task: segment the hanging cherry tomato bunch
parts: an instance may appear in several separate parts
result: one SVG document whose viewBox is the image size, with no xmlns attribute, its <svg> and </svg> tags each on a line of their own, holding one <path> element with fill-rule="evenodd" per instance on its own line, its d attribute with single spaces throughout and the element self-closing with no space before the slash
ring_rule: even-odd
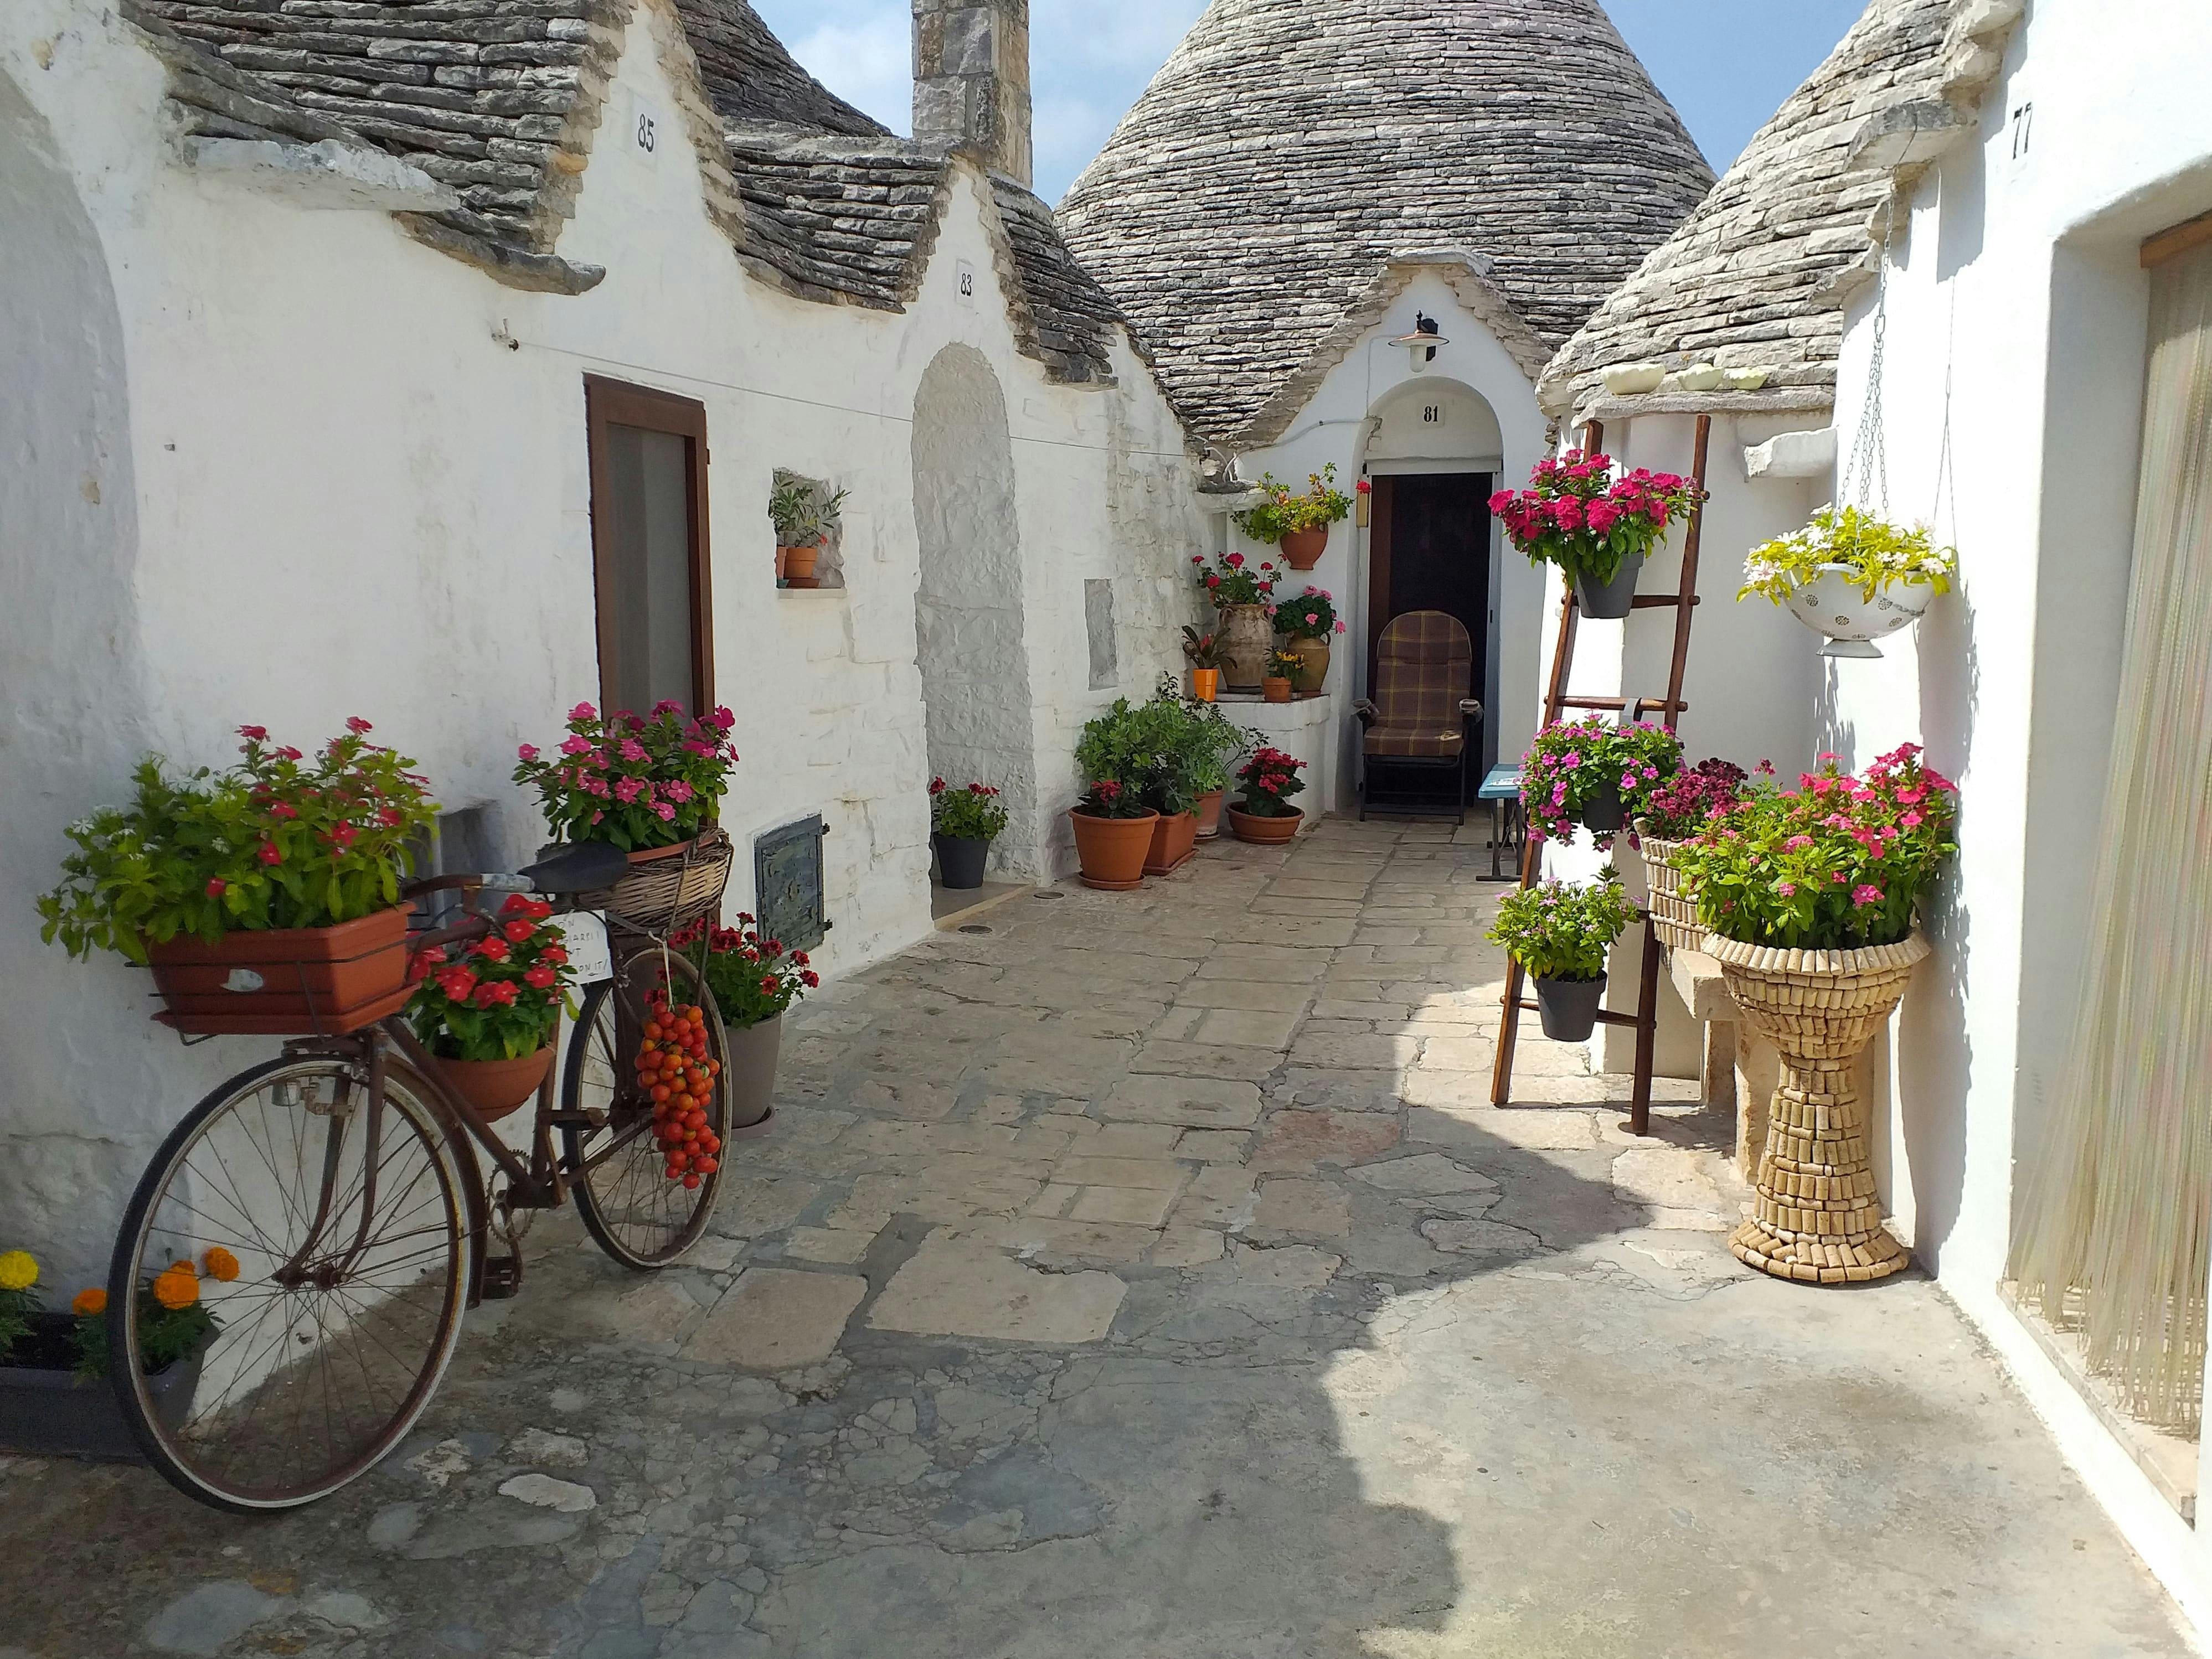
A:
<svg viewBox="0 0 2212 1659">
<path fill-rule="evenodd" d="M 719 1167 L 720 1137 L 708 1127 L 708 1111 L 720 1070 L 720 1061 L 709 1056 L 704 1010 L 696 1005 L 670 1005 L 665 989 L 656 988 L 648 994 L 647 1017 L 635 1062 L 637 1085 L 652 1102 L 654 1135 L 665 1157 L 665 1177 L 693 1190 Z"/>
</svg>

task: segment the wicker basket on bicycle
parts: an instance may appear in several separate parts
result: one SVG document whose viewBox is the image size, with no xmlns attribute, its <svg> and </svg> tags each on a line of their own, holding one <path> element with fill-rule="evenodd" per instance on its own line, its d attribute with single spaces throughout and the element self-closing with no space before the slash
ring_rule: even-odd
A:
<svg viewBox="0 0 2212 1659">
<path fill-rule="evenodd" d="M 636 933 L 665 935 L 719 909 L 734 860 L 734 850 L 728 835 L 714 828 L 681 847 L 631 854 L 630 872 L 609 890 L 584 896 L 578 908 L 605 911 L 611 923 Z"/>
</svg>

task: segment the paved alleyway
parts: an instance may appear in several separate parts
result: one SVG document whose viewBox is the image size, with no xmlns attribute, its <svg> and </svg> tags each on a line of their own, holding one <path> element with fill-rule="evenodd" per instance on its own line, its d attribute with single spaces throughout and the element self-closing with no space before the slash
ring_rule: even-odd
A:
<svg viewBox="0 0 2212 1659">
<path fill-rule="evenodd" d="M 414 1443 L 336 1500 L 276 1522 L 196 1509 L 143 1470 L 17 1463 L 0 1470 L 0 1659 L 143 1652 L 617 1659 L 1250 1659 L 1823 1655 L 2108 1656 L 2186 1653 L 2158 1589 L 2076 1483 L 1991 1359 L 1924 1279 L 1834 1292 L 1777 1285 L 1739 1269 L 1722 1244 L 1743 1196 L 1720 1154 L 1728 1127 L 1686 1106 L 1663 1108 L 1650 1141 L 1621 1131 L 1621 1087 L 1562 1048 L 1524 1049 L 1527 1108 L 1486 1104 L 1500 957 L 1480 939 L 1498 889 L 1475 882 L 1488 857 L 1438 827 L 1327 823 L 1291 853 L 1224 845 L 1138 896 L 1048 892 L 992 912 L 988 935 L 947 934 L 808 1004 L 786 1049 L 781 1121 L 690 1267 L 640 1279 L 599 1257 L 567 1215 L 540 1222 L 524 1295 L 473 1316 L 460 1358 Z"/>
</svg>

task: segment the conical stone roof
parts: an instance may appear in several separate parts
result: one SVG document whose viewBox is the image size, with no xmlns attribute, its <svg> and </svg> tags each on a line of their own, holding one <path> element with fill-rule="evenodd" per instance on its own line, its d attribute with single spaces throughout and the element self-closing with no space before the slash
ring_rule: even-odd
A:
<svg viewBox="0 0 2212 1659">
<path fill-rule="evenodd" d="M 1202 436 L 1230 441 L 1310 359 L 1395 253 L 1464 249 L 1549 349 L 1562 343 L 1704 197 L 1714 176 L 1680 120 L 1595 0 L 1214 0 L 1060 205 L 1061 231 L 1152 352 L 1170 395 Z"/>
</svg>

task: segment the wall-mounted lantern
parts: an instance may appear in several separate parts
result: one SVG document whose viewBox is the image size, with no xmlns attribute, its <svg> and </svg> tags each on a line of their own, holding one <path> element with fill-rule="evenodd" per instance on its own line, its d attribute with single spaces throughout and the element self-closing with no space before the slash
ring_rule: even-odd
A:
<svg viewBox="0 0 2212 1659">
<path fill-rule="evenodd" d="M 1391 344 L 1408 350 L 1413 372 L 1419 374 L 1436 358 L 1437 348 L 1449 343 L 1448 338 L 1441 334 L 1437 320 L 1422 313 L 1418 313 L 1414 332 L 1395 338 Z"/>
</svg>

